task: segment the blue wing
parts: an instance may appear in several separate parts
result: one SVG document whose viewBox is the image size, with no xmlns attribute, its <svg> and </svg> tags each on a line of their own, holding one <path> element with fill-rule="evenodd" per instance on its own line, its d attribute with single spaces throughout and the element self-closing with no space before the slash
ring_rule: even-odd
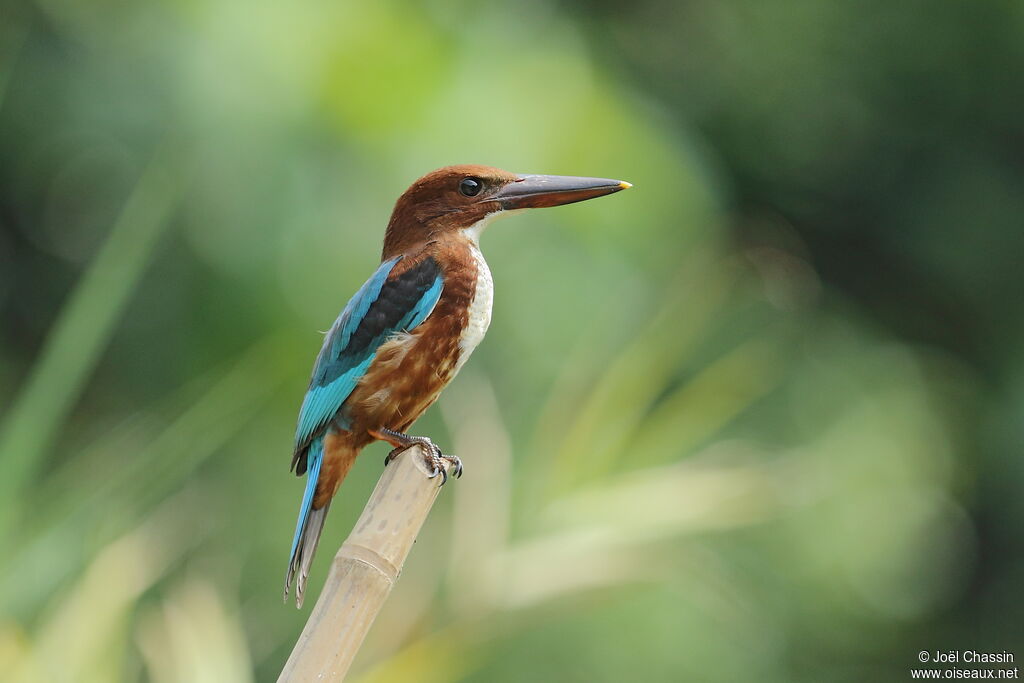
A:
<svg viewBox="0 0 1024 683">
<path fill-rule="evenodd" d="M 439 265 L 431 258 L 427 258 L 396 276 L 392 273 L 401 256 L 384 262 L 352 298 L 327 334 L 315 364 L 311 380 L 300 411 L 295 438 L 295 455 L 292 466 L 298 463 L 297 473 L 301 474 L 307 467 L 303 455 L 310 442 L 325 425 L 336 418 L 341 426 L 346 426 L 346 417 L 338 412 L 372 362 L 380 345 L 396 333 L 412 330 L 426 319 L 438 301 L 443 287 L 443 278 Z"/>
<path fill-rule="evenodd" d="M 430 314 L 440 297 L 444 285 L 440 266 L 429 257 L 396 274 L 394 270 L 401 257 L 384 262 L 352 298 L 328 332 L 314 366 L 312 377 L 299 414 L 292 465 L 298 475 L 308 473 L 292 544 L 285 584 L 285 599 L 293 579 L 298 574 L 296 589 L 297 603 L 301 605 L 305 583 L 329 505 L 312 510 L 324 454 L 324 433 L 326 425 L 332 421 L 343 427 L 350 426 L 343 405 L 376 356 L 378 348 L 394 334 L 411 330 L 423 322 Z"/>
</svg>

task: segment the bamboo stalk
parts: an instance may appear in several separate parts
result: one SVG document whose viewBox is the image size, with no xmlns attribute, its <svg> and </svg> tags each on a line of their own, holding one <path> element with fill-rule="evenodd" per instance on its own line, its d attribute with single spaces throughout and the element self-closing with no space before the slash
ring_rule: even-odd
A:
<svg viewBox="0 0 1024 683">
<path fill-rule="evenodd" d="M 384 471 L 352 531 L 335 556 L 323 588 L 300 636 L 279 678 L 278 683 L 314 681 L 342 681 L 373 622 L 398 578 L 405 560 L 439 492 L 441 477 L 428 478 L 422 448 L 415 446 L 398 455 Z"/>
</svg>

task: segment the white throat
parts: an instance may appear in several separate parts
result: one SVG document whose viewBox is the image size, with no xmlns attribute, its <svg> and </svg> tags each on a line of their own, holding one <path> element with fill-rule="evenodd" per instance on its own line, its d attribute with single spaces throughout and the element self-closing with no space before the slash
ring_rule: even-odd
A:
<svg viewBox="0 0 1024 683">
<path fill-rule="evenodd" d="M 460 368 L 483 339 L 491 321 L 493 297 L 493 280 L 488 266 L 479 247 L 480 236 L 489 224 L 495 219 L 519 212 L 518 211 L 501 211 L 489 214 L 461 232 L 468 238 L 477 273 L 474 297 L 469 307 L 467 324 L 461 334 L 459 344 L 460 352 L 456 370 Z"/>
<path fill-rule="evenodd" d="M 479 243 L 480 237 L 484 230 L 495 220 L 520 213 L 526 209 L 515 209 L 509 210 L 498 211 L 488 214 L 475 223 L 461 231 L 472 243 L 475 246 L 479 249 Z"/>
</svg>

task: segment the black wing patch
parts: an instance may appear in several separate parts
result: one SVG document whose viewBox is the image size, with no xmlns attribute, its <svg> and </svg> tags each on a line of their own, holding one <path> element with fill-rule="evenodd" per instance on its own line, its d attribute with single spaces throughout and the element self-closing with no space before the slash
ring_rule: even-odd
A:
<svg viewBox="0 0 1024 683">
<path fill-rule="evenodd" d="M 352 366 L 351 359 L 362 357 L 373 352 L 391 335 L 414 328 L 431 311 L 422 309 L 426 303 L 432 309 L 437 297 L 424 297 L 434 288 L 440 288 L 441 276 L 440 268 L 433 258 L 428 258 L 398 276 L 384 283 L 377 298 L 370 306 L 344 347 L 338 351 L 333 362 L 326 363 L 314 381 L 321 386 L 331 383 Z"/>
</svg>

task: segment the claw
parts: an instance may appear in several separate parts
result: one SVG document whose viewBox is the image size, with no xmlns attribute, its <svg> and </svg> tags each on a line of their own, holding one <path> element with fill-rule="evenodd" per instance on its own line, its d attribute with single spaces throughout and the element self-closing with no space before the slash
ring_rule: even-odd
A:
<svg viewBox="0 0 1024 683">
<path fill-rule="evenodd" d="M 447 469 L 444 465 L 446 461 L 452 465 L 452 474 L 457 478 L 461 477 L 463 469 L 461 461 L 457 456 L 443 454 L 438 446 L 426 437 L 412 436 L 385 428 L 370 432 L 372 436 L 390 443 L 395 447 L 386 457 L 384 463 L 385 467 L 402 452 L 412 446 L 417 444 L 423 447 L 426 452 L 425 459 L 432 470 L 428 477 L 432 479 L 440 474 L 442 478 L 440 486 L 444 486 L 448 479 Z"/>
<path fill-rule="evenodd" d="M 384 460 L 384 466 L 387 467 L 399 454 L 405 450 L 404 448 L 393 448 L 389 453 Z"/>
<path fill-rule="evenodd" d="M 425 458 L 432 468 L 429 478 L 433 479 L 440 474 L 442 478 L 440 486 L 444 486 L 447 482 L 448 478 L 447 470 L 444 465 L 445 456 L 441 453 L 439 448 L 431 442 L 431 453 Z"/>
<path fill-rule="evenodd" d="M 452 464 L 452 475 L 457 478 L 461 478 L 463 467 L 461 459 L 454 455 L 440 455 L 441 459 L 446 460 Z"/>
</svg>

